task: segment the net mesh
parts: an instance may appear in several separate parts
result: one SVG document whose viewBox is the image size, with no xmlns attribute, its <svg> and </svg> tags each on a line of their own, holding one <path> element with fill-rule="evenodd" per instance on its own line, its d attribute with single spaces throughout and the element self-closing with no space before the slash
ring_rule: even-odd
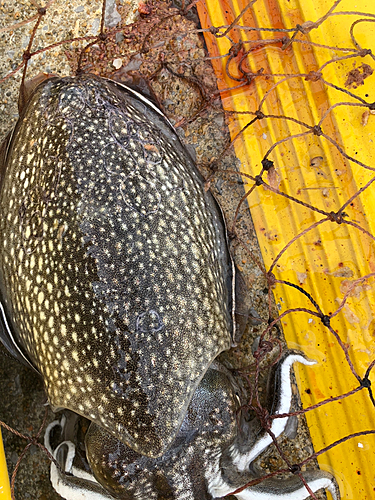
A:
<svg viewBox="0 0 375 500">
<path fill-rule="evenodd" d="M 124 4 L 113 5 L 49 2 L 43 7 L 32 1 L 22 10 L 20 4 L 5 7 L 0 35 L 6 48 L 2 65 L 2 109 L 7 128 L 16 115 L 15 103 L 20 81 L 42 71 L 66 74 L 84 71 L 121 79 L 129 70 L 141 74 L 149 83 L 184 140 L 196 146 L 198 164 L 225 211 L 233 253 L 251 291 L 252 317 L 245 341 L 231 354 L 237 372 L 248 385 L 249 405 L 267 429 L 274 416 L 267 415 L 262 394 L 266 369 L 277 360 L 285 344 L 280 332 L 283 328 L 288 347 L 298 347 L 319 362 L 318 367 L 296 370 L 304 409 L 290 414 L 306 416 L 312 434 L 315 452 L 304 442 L 305 450 L 296 450 L 297 446 L 276 443 L 263 467 L 268 474 L 297 472 L 318 458 L 321 466 L 335 473 L 344 498 L 371 498 L 371 460 L 367 458 L 375 431 L 371 423 L 374 403 L 371 385 L 372 369 L 375 363 L 374 332 L 374 229 L 372 219 L 374 170 L 372 163 L 372 137 L 375 108 L 371 83 L 374 63 L 370 45 L 373 41 L 375 13 L 370 5 L 365 12 L 353 11 L 350 0 L 320 2 L 319 8 L 308 2 L 254 0 L 250 2 L 220 4 L 197 2 L 172 7 L 162 2 L 141 3 L 138 8 Z M 12 478 L 14 495 L 14 480 L 22 457 L 38 437 L 26 438 L 23 433 L 19 436 L 30 441 L 20 454 Z M 128 26 L 116 22 L 116 15 L 136 21 Z M 259 248 L 253 235 L 253 224 L 258 236 Z M 230 135 L 225 132 L 224 121 L 229 127 Z"/>
</svg>

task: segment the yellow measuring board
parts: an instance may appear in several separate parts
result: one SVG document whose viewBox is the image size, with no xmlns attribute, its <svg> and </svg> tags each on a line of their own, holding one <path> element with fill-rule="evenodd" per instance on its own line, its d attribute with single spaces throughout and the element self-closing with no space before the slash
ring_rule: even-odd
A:
<svg viewBox="0 0 375 500">
<path fill-rule="evenodd" d="M 0 500 L 11 500 L 11 494 L 9 481 L 6 462 L 5 459 L 4 449 L 2 440 L 1 431 L 0 429 Z"/>
<path fill-rule="evenodd" d="M 263 175 L 263 180 L 273 187 L 321 211 L 311 210 L 259 185 L 251 194 L 248 201 L 267 271 L 286 245 L 299 235 L 278 259 L 273 269 L 276 278 L 299 285 L 313 297 L 325 315 L 330 315 L 338 309 L 348 291 L 353 287 L 341 309 L 331 320 L 331 325 L 346 347 L 356 373 L 362 378 L 375 356 L 375 277 L 355 283 L 357 279 L 375 272 L 374 244 L 375 224 L 375 182 L 357 196 L 353 196 L 375 177 L 374 166 L 375 116 L 366 107 L 351 106 L 359 101 L 334 86 L 348 90 L 368 103 L 375 102 L 375 63 L 370 54 L 342 59 L 363 48 L 375 49 L 375 3 L 371 0 L 257 0 L 236 20 L 248 3 L 244 1 L 202 0 L 197 4 L 202 28 L 219 27 L 204 34 L 216 74 L 224 109 L 231 112 L 255 112 L 264 98 L 261 111 L 273 118 L 262 118 L 237 135 L 253 118 L 254 114 L 227 114 L 235 151 L 242 164 L 241 171 L 256 177 L 262 170 L 261 160 L 274 143 L 283 140 L 268 154 L 275 168 Z M 359 386 L 336 339 L 317 317 L 306 312 L 294 312 L 283 317 L 282 323 L 288 346 L 299 348 L 318 361 L 314 367 L 295 367 L 304 408 L 324 400 L 344 394 Z M 347 440 L 317 458 L 321 467 L 334 473 L 339 482 L 342 498 L 360 500 L 375 498 L 375 435 L 366 435 Z M 350 434 L 375 429 L 375 412 L 366 389 L 344 399 L 330 403 L 306 414 L 315 452 Z M 315 309 L 310 300 L 299 291 L 289 286 L 276 284 L 274 294 L 280 314 L 291 308 Z M 287 34 L 272 29 L 294 28 L 320 19 L 321 23 L 309 32 L 296 34 L 296 39 L 326 46 L 297 43 L 290 44 L 285 48 L 286 40 L 277 42 Z M 328 221 L 322 212 L 335 212 L 348 201 L 344 216 L 352 225 Z M 316 126 L 321 121 L 322 132 L 332 139 L 312 134 L 305 125 Z M 244 73 L 260 73 L 245 88 L 242 84 Z M 272 28 L 270 31 L 249 31 L 240 27 Z M 225 27 L 235 21 L 238 26 L 225 33 Z M 255 182 L 243 179 L 249 189 Z M 324 81 L 314 74 L 320 69 Z M 372 371 L 369 376 L 374 385 L 375 377 Z M 339 148 L 353 159 L 345 158 Z M 331 15 L 323 19 L 332 7 Z M 361 166 L 356 159 L 371 168 Z"/>
</svg>

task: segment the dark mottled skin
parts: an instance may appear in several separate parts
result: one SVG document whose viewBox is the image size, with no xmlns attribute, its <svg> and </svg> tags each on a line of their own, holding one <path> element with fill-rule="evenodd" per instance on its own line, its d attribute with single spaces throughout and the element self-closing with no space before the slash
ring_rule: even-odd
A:
<svg viewBox="0 0 375 500">
<path fill-rule="evenodd" d="M 97 426 L 91 426 L 87 436 L 87 451 L 91 467 L 96 477 L 104 478 L 107 489 L 117 498 L 132 499 L 146 493 L 149 500 L 183 498 L 190 493 L 192 499 L 207 500 L 211 498 L 207 491 L 207 465 L 214 462 L 214 458 L 221 450 L 216 446 L 220 435 L 220 445 L 226 447 L 230 445 L 237 433 L 236 411 L 238 404 L 234 396 L 231 384 L 221 373 L 213 369 L 209 369 L 194 395 L 178 435 L 172 446 L 162 457 L 154 459 L 140 455 L 113 438 L 106 435 L 105 431 Z"/>
<path fill-rule="evenodd" d="M 18 341 L 42 376 L 52 405 L 70 409 L 96 422 L 138 451 L 151 456 L 160 455 L 173 440 L 197 385 L 214 358 L 230 346 L 232 331 L 230 282 L 231 266 L 220 212 L 194 165 L 183 149 L 175 133 L 161 115 L 115 84 L 87 76 L 76 78 L 52 79 L 41 85 L 33 95 L 15 130 L 7 157 L 6 176 L 1 185 L 0 211 L 8 216 L 1 219 L 0 283 L 4 307 Z"/>
</svg>

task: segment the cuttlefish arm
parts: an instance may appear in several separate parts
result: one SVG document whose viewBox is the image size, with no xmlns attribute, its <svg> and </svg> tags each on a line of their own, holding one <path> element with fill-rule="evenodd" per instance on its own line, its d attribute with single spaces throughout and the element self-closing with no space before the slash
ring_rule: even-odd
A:
<svg viewBox="0 0 375 500">
<path fill-rule="evenodd" d="M 259 470 L 253 463 L 259 456 L 273 441 L 271 434 L 261 426 L 259 420 L 255 419 L 247 424 L 244 420 L 240 424 L 240 430 L 234 441 L 211 468 L 209 476 L 209 490 L 213 498 L 219 498 L 230 494 L 255 479 L 262 479 Z M 316 362 L 305 357 L 301 352 L 292 350 L 286 352 L 275 366 L 270 376 L 267 391 L 267 409 L 270 415 L 278 415 L 290 412 L 292 396 L 291 379 L 291 368 L 296 361 L 306 365 L 312 365 Z M 257 484 L 246 488 L 235 496 L 240 500 L 302 500 L 309 497 L 309 492 L 298 474 L 286 479 L 269 478 L 261 481 Z M 331 493 L 333 500 L 340 500 L 340 493 L 335 479 L 329 472 L 312 470 L 301 473 L 312 492 L 325 488 Z M 276 439 L 285 431 L 289 417 L 272 419 L 270 430 Z"/>
<path fill-rule="evenodd" d="M 76 453 L 76 448 L 72 441 L 64 441 L 53 451 L 50 438 L 56 427 L 64 428 L 66 420 L 64 415 L 60 421 L 56 420 L 49 424 L 45 432 L 44 441 L 46 447 L 51 454 L 60 465 L 61 469 L 57 467 L 55 463 L 51 462 L 50 475 L 51 484 L 57 493 L 66 499 L 73 500 L 113 500 L 113 497 L 107 493 L 97 481 L 93 475 L 79 468 L 74 466 L 74 460 Z"/>
</svg>

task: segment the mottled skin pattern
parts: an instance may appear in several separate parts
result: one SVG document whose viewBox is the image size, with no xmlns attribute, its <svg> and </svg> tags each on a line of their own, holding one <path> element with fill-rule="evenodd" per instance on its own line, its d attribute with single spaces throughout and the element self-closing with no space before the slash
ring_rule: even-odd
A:
<svg viewBox="0 0 375 500">
<path fill-rule="evenodd" d="M 157 113 L 139 103 L 130 95 L 120 99 L 124 92 L 111 83 L 104 84 L 92 78 L 50 80 L 37 90 L 15 132 L 0 200 L 0 211 L 9 215 L 2 220 L 3 248 L 1 283 L 5 309 L 12 320 L 17 339 L 43 377 L 51 404 L 78 412 L 110 430 L 120 439 L 145 454 L 157 456 L 169 445 L 180 425 L 191 397 L 202 376 L 217 354 L 231 345 L 230 297 L 226 280 L 230 263 L 219 213 L 210 194 L 204 192 L 202 180 L 168 126 L 156 128 Z M 194 341 L 194 349 L 187 348 Z"/>
<path fill-rule="evenodd" d="M 137 498 L 142 495 L 152 500 L 160 498 L 171 499 L 191 498 L 203 500 L 211 498 L 207 490 L 207 478 L 208 466 L 214 463 L 221 450 L 217 446 L 218 436 L 220 436 L 220 445 L 227 448 L 235 437 L 237 429 L 236 420 L 236 411 L 238 405 L 231 386 L 218 370 L 209 369 L 194 395 L 179 433 L 171 448 L 161 458 L 155 459 L 142 456 L 111 437 L 106 439 L 105 432 L 97 426 L 90 428 L 87 438 L 88 445 L 87 451 L 91 467 L 96 477 L 103 477 L 108 489 L 115 497 L 128 499 Z"/>
<path fill-rule="evenodd" d="M 86 437 L 87 456 L 96 478 L 115 498 L 197 500 L 221 497 L 250 481 L 257 474 L 248 466 L 272 440 L 257 422 L 237 422 L 237 410 L 241 404 L 234 381 L 214 359 L 231 345 L 234 334 L 233 272 L 221 213 L 193 163 L 166 119 L 152 104 L 130 90 L 109 81 L 86 75 L 74 78 L 51 79 L 39 86 L 23 111 L 7 149 L 2 151 L 0 204 L 2 240 L 0 244 L 0 287 L 4 342 L 19 349 L 42 375 L 51 405 L 71 410 L 93 421 Z M 309 495 L 297 476 L 288 481 L 266 481 L 237 495 L 243 499 L 305 498 Z M 53 486 L 66 498 L 110 498 L 93 477 L 67 478 L 52 466 Z M 289 352 L 278 365 L 270 398 L 277 412 L 289 412 L 291 397 L 289 371 L 294 361 L 312 364 L 298 353 Z M 332 476 L 313 471 L 304 475 L 314 490 L 327 486 L 339 499 Z M 67 440 L 54 452 L 66 470 L 73 472 L 74 445 Z M 285 420 L 275 420 L 272 429 L 276 437 L 285 429 Z M 48 430 L 45 443 L 50 446 Z"/>
</svg>

